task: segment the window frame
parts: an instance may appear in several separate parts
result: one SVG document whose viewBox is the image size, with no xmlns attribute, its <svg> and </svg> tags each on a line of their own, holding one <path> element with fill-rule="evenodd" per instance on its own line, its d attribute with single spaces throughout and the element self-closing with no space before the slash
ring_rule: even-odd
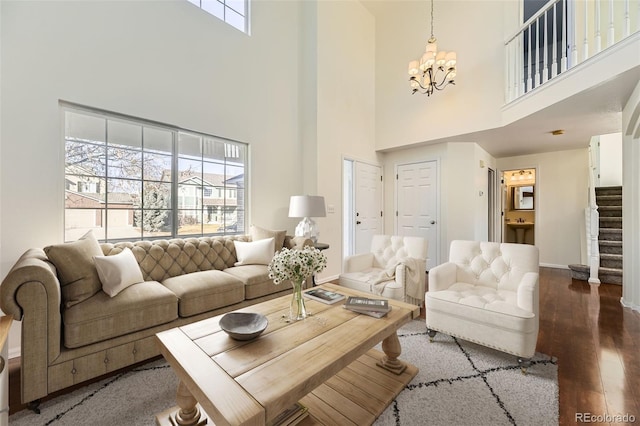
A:
<svg viewBox="0 0 640 426">
<path fill-rule="evenodd" d="M 205 12 L 219 19 L 234 28 L 250 36 L 250 0 L 185 0 Z M 242 18 L 242 27 L 233 23 L 233 19 L 227 17 L 235 15 Z M 221 13 L 217 13 L 207 6 L 211 4 L 218 5 L 221 7 Z M 235 7 L 233 3 L 243 3 L 244 12 Z"/>
<path fill-rule="evenodd" d="M 249 144 L 176 126 L 66 102 L 60 101 L 62 129 L 61 133 L 63 154 L 64 196 L 63 232 L 65 241 L 74 241 L 91 228 L 99 241 L 110 242 L 233 235 L 245 233 L 247 229 Z M 200 160 L 195 159 L 198 155 L 190 157 L 190 164 L 200 165 L 200 175 L 189 177 L 201 179 L 196 184 L 186 184 L 199 197 L 195 202 L 196 207 L 191 218 L 195 223 L 185 231 L 184 212 L 180 205 L 179 188 L 185 184 L 180 177 L 180 135 L 188 135 L 191 139 L 200 141 L 200 150 L 204 151 L 208 147 L 224 154 L 216 156 L 200 153 Z M 100 120 L 104 126 L 104 140 L 79 138 L 71 129 L 73 118 L 69 113 L 82 116 L 78 119 Z M 114 175 L 110 168 L 115 160 L 108 155 L 119 150 L 138 156 L 140 171 L 138 175 Z M 127 146 L 115 139 L 111 141 L 108 128 L 112 122 L 131 126 L 140 131 L 140 146 Z M 154 147 L 153 141 L 145 142 L 146 130 L 160 132 L 171 136 L 170 149 L 163 151 Z M 214 185 L 205 181 L 205 176 L 210 179 L 217 179 L 216 186 L 223 188 L 224 198 L 213 201 L 205 195 L 205 189 Z M 111 215 L 117 215 L 122 220 L 129 221 L 120 229 L 128 235 L 123 237 L 115 234 L 119 227 L 113 224 L 110 231 Z M 69 227 L 69 217 L 76 219 L 82 216 L 96 222 L 91 225 Z M 153 156 L 164 157 L 155 168 L 155 178 L 144 169 Z M 80 158 L 77 164 L 68 164 L 69 146 L 75 145 L 78 149 Z M 140 187 L 139 192 L 117 191 L 113 181 Z M 93 205 L 84 206 L 80 203 L 76 206 L 72 206 L 71 196 L 88 198 L 92 195 Z M 147 229 L 146 214 L 150 218 L 159 215 L 160 229 Z M 204 221 L 205 215 L 210 216 L 213 211 L 221 220 L 218 227 L 210 220 Z M 100 159 L 94 162 L 83 154 L 93 148 Z M 204 172 L 207 166 L 223 170 L 222 174 Z M 124 165 L 123 170 L 135 169 L 135 160 Z M 234 218 L 235 228 L 230 231 L 228 217 Z M 161 189 L 157 192 L 145 192 L 150 185 Z M 149 205 L 145 195 L 160 203 L 156 205 Z M 233 201 L 227 196 L 231 188 L 237 196 Z M 99 188 L 96 193 L 87 192 L 85 188 Z M 127 201 L 116 201 L 119 194 Z M 237 157 L 227 157 L 227 152 L 232 152 Z M 117 158 L 136 158 L 123 155 Z M 242 199 L 237 198 L 241 191 Z M 199 231 L 191 228 L 200 227 Z"/>
</svg>

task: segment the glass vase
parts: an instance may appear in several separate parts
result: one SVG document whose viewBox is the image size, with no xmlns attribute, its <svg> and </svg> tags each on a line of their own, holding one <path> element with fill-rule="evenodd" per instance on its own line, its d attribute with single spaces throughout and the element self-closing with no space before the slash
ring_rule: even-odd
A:
<svg viewBox="0 0 640 426">
<path fill-rule="evenodd" d="M 289 319 L 291 321 L 296 321 L 305 319 L 308 315 L 306 309 L 305 302 L 304 298 L 302 294 L 302 290 L 303 284 L 305 280 L 301 280 L 299 281 L 292 281 L 293 287 L 293 292 L 290 306 Z"/>
</svg>

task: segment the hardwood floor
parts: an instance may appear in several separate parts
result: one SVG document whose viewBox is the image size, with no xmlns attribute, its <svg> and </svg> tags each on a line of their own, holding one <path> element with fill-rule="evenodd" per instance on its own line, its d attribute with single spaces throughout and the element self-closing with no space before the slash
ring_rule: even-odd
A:
<svg viewBox="0 0 640 426">
<path fill-rule="evenodd" d="M 569 270 L 540 268 L 540 329 L 537 346 L 538 351 L 558 358 L 560 425 L 576 424 L 580 413 L 589 413 L 593 416 L 602 415 L 635 416 L 635 423 L 640 423 L 640 313 L 623 308 L 620 302 L 622 286 L 610 284 L 593 286 L 583 281 L 572 280 Z M 24 408 L 19 401 L 19 359 L 11 359 L 10 364 L 10 413 Z M 612 421 L 608 424 L 623 424 L 622 421 Z"/>
<path fill-rule="evenodd" d="M 590 413 L 594 415 L 625 415 L 634 416 L 636 422 L 640 422 L 640 314 L 623 308 L 620 302 L 622 286 L 611 284 L 590 285 L 586 282 L 571 279 L 570 271 L 546 268 L 540 268 L 540 329 L 537 346 L 537 351 L 558 357 L 558 368 L 560 412 L 560 424 L 575 424 L 579 413 Z M 620 420 L 610 424 L 623 424 Z"/>
</svg>

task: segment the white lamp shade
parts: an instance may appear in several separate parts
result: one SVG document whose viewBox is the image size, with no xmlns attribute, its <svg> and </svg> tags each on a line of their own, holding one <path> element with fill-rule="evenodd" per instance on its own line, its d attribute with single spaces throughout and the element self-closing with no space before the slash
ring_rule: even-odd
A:
<svg viewBox="0 0 640 426">
<path fill-rule="evenodd" d="M 299 195 L 297 196 L 290 196 L 289 217 L 299 218 L 308 217 L 325 217 L 326 213 L 324 197 L 322 196 Z"/>
<path fill-rule="evenodd" d="M 446 61 L 445 66 L 448 68 L 450 68 L 456 65 L 456 52 L 449 52 L 446 54 L 445 61 Z"/>
<path fill-rule="evenodd" d="M 445 59 L 447 52 L 445 51 L 441 51 L 437 53 L 436 60 L 436 64 L 439 66 L 443 66 L 445 63 Z"/>
<path fill-rule="evenodd" d="M 426 52 L 431 54 L 431 56 L 435 56 L 435 55 L 437 51 L 437 44 L 434 40 L 434 42 L 428 42 L 425 49 Z"/>
<path fill-rule="evenodd" d="M 416 60 L 409 62 L 408 73 L 409 75 L 414 76 L 412 75 L 417 75 L 419 72 L 418 66 L 418 61 L 414 61 Z"/>
</svg>

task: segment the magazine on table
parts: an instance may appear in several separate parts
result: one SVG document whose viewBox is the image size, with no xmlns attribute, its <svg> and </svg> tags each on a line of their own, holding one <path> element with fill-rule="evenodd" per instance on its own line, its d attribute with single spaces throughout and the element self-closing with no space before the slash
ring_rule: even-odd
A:
<svg viewBox="0 0 640 426">
<path fill-rule="evenodd" d="M 345 304 L 345 308 L 350 309 L 371 312 L 380 312 L 385 313 L 391 310 L 387 299 L 376 299 L 361 297 L 349 296 Z"/>
<path fill-rule="evenodd" d="M 327 304 L 333 304 L 345 298 L 345 296 L 341 294 L 335 292 L 320 288 L 315 288 L 302 294 L 307 297 L 314 300 Z"/>
<path fill-rule="evenodd" d="M 362 314 L 370 316 L 378 319 L 383 317 L 387 315 L 387 313 L 391 310 L 391 306 L 388 311 L 380 312 L 364 310 L 360 310 L 355 308 L 347 308 L 346 305 L 343 305 L 344 308 L 353 312 Z"/>
</svg>

